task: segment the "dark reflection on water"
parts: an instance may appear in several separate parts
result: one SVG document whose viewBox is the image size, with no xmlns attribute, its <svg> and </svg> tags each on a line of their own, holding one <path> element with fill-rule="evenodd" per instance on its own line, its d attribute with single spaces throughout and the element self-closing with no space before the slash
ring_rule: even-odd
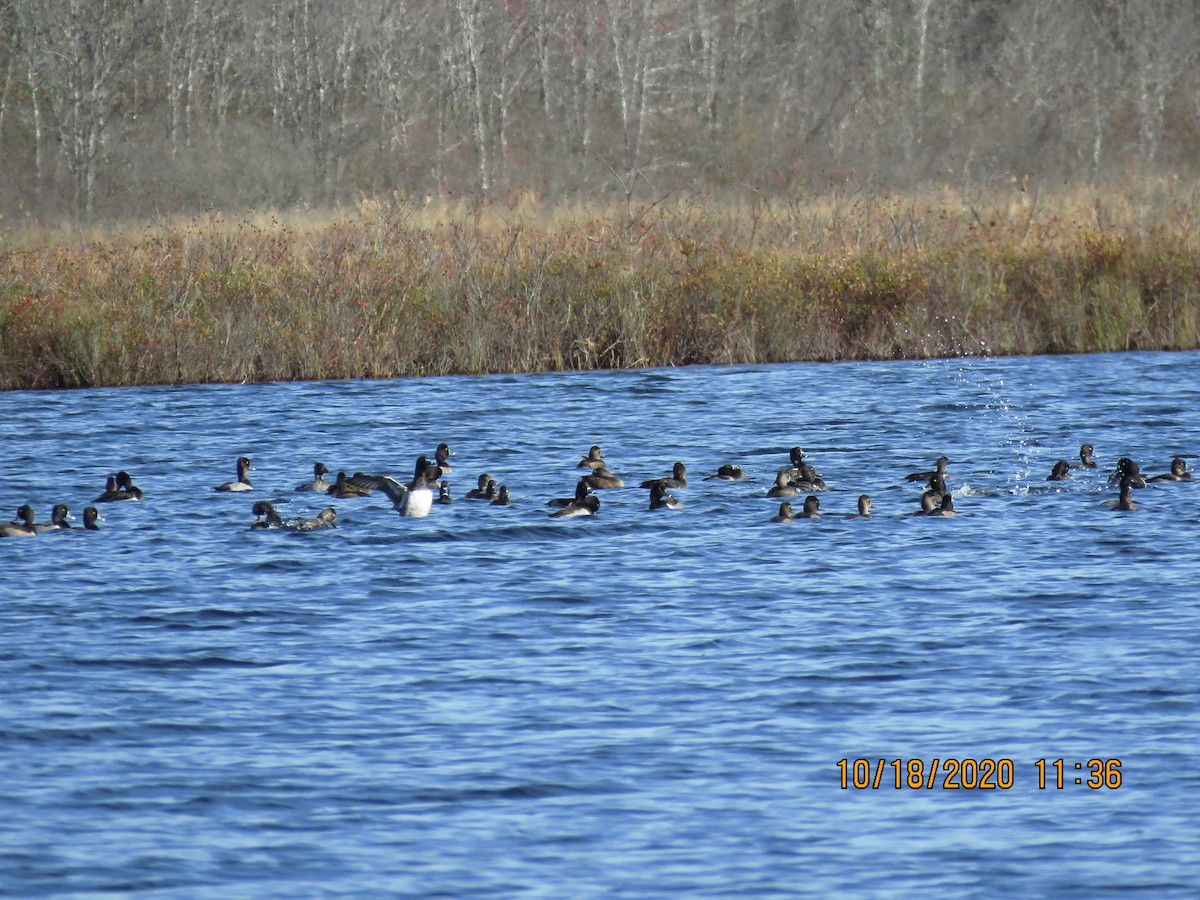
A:
<svg viewBox="0 0 1200 900">
<path fill-rule="evenodd" d="M 1 541 L 0 673 L 6 688 L 0 704 L 0 894 L 341 895 L 733 896 L 970 894 L 1091 896 L 1125 891 L 1184 896 L 1195 891 L 1197 769 L 1184 749 L 1200 745 L 1197 581 L 1200 487 L 1165 483 L 1138 492 L 1139 511 L 1117 515 L 1100 504 L 1116 495 L 1102 477 L 1123 454 L 1160 473 L 1175 455 L 1197 458 L 1199 354 L 1131 354 L 1110 356 L 691 369 L 394 381 L 182 387 L 0 395 L 9 505 L 69 503 L 77 516 L 115 470 L 129 469 L 148 499 L 105 506 L 101 531 Z M 271 499 L 286 516 L 311 515 L 328 501 L 292 491 L 321 459 L 333 470 L 407 473 L 442 440 L 453 446 L 452 504 L 422 520 L 400 519 L 383 499 L 337 501 L 338 528 L 306 534 L 249 531 L 254 499 Z M 839 789 L 838 759 L 1012 758 L 1016 783 L 1002 791 Z M 689 466 L 684 510 L 649 513 L 644 489 L 605 490 L 597 518 L 550 521 L 545 499 L 572 493 L 578 460 L 594 442 L 629 484 Z M 824 519 L 776 526 L 766 490 L 796 444 L 825 475 Z M 901 478 L 947 454 L 959 518 L 912 518 L 921 488 Z M 1103 470 L 1061 485 L 1044 481 L 1055 459 L 1075 459 L 1080 442 L 1093 442 Z M 1122 786 L 1097 792 L 1073 781 L 1092 758 L 1121 759 Z M 482 471 L 511 487 L 514 505 L 497 508 L 462 498 Z M 254 458 L 253 494 L 217 494 L 241 454 Z M 1040 791 L 1033 762 L 1063 758 L 1067 784 Z M 741 463 L 749 482 L 702 481 L 724 463 Z M 860 492 L 874 497 L 874 518 L 848 519 Z"/>
</svg>

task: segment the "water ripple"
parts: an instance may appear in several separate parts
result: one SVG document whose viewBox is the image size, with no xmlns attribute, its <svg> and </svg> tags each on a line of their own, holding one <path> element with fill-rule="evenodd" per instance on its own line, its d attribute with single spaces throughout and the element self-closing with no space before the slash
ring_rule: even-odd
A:
<svg viewBox="0 0 1200 900">
<path fill-rule="evenodd" d="M 106 506 L 102 530 L 0 542 L 6 592 L 0 607 L 0 809 L 0 895 L 328 896 L 1010 896 L 1193 895 L 1194 802 L 1200 783 L 1186 750 L 1200 742 L 1198 486 L 1160 483 L 1137 492 L 1138 512 L 1116 515 L 1100 504 L 1116 496 L 1105 477 L 1121 455 L 1163 472 L 1173 455 L 1192 455 L 1200 424 L 1195 353 L 734 367 L 391 381 L 173 387 L 0 395 L 13 505 L 68 502 L 78 515 L 115 469 L 131 470 L 146 500 Z M 452 503 L 423 519 L 403 519 L 381 497 L 341 501 L 294 493 L 317 459 L 342 470 L 407 473 L 442 440 L 453 446 Z M 683 511 L 649 512 L 644 489 L 603 490 L 597 517 L 553 521 L 545 499 L 572 493 L 578 460 L 593 442 L 629 484 L 688 465 Z M 989 791 L 889 787 L 910 760 L 1011 758 L 1013 786 Z M 768 489 L 792 446 L 802 446 L 828 482 L 820 520 L 777 525 Z M 297 516 L 334 504 L 339 527 L 309 534 L 252 532 L 252 501 L 267 498 Z M 923 486 L 902 479 L 946 453 L 958 518 L 913 517 Z M 1080 442 L 1093 442 L 1101 468 L 1060 484 L 1044 481 L 1056 459 L 1075 459 Z M 840 788 L 840 760 L 883 763 L 881 788 Z M 1073 783 L 1093 759 L 1120 760 L 1121 786 L 1095 790 Z M 464 498 L 482 471 L 509 485 L 514 505 L 502 508 Z M 243 453 L 254 458 L 255 494 L 213 492 Z M 747 482 L 701 481 L 725 462 L 744 466 Z M 1063 759 L 1065 787 L 1038 786 L 1039 769 Z M 849 519 L 862 492 L 874 498 L 874 518 Z M 87 453 L 62 450 L 86 433 Z"/>
</svg>

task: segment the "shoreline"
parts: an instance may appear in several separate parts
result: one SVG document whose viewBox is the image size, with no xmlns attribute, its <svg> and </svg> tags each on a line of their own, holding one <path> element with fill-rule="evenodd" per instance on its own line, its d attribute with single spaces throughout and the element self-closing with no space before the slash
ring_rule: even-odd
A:
<svg viewBox="0 0 1200 900">
<path fill-rule="evenodd" d="M 1103 210 L 1071 194 L 1049 201 L 1010 191 L 984 209 L 945 191 L 922 196 L 821 198 L 803 206 L 760 204 L 742 209 L 698 202 L 605 210 L 363 208 L 316 224 L 249 216 L 231 223 L 218 216 L 99 237 L 0 247 L 0 390 L 608 370 L 701 364 L 750 364 L 1072 354 L 1138 350 L 1188 350 L 1200 347 L 1200 257 L 1192 234 L 1196 211 L 1188 204 L 1106 194 Z"/>
</svg>

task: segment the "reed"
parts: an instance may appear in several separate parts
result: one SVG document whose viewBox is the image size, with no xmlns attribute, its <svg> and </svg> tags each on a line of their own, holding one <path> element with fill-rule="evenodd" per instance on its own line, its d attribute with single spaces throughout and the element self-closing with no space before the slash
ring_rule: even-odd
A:
<svg viewBox="0 0 1200 900">
<path fill-rule="evenodd" d="M 118 228 L 107 234 L 10 235 L 0 250 L 0 389 L 402 376 L 721 363 L 1092 352 L 1132 349 L 1188 349 L 1200 346 L 1200 264 L 1194 237 L 1200 212 L 1196 186 L 1170 182 L 1041 194 L 1027 183 L 1011 182 L 981 191 L 941 189 L 921 195 L 891 196 L 851 186 L 805 201 L 753 200 L 735 205 L 684 199 L 619 209 L 545 209 L 525 198 L 513 207 L 409 204 L 398 198 L 365 202 L 353 213 L 316 220 L 257 213 L 229 222 L 219 216 Z"/>
</svg>

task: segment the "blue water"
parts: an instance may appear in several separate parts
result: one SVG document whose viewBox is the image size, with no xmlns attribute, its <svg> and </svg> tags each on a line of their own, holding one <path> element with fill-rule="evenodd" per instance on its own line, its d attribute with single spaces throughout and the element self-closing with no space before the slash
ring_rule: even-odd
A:
<svg viewBox="0 0 1200 900">
<path fill-rule="evenodd" d="M 1124 455 L 1150 473 L 1166 471 L 1172 456 L 1200 457 L 1200 353 L 684 369 L 508 377 L 123 389 L 0 394 L 0 431 L 8 506 L 68 503 L 77 516 L 119 468 L 147 492 L 144 502 L 103 505 L 102 530 L 0 540 L 0 894 L 176 897 L 1025 896 L 1195 896 L 1200 889 L 1200 589 L 1200 481 L 1138 490 L 1136 512 L 1113 513 L 1104 474 Z M 314 514 L 325 502 L 292 490 L 320 459 L 333 470 L 407 473 L 442 440 L 453 447 L 452 504 L 423 519 L 400 519 L 382 497 L 337 501 L 338 528 L 305 534 L 249 530 L 253 500 L 272 499 L 286 516 Z M 572 493 L 578 460 L 593 442 L 632 484 L 688 464 L 685 510 L 649 512 L 644 489 L 605 490 L 597 518 L 549 520 L 545 500 Z M 1011 759 L 1011 787 L 983 790 L 894 788 L 891 760 Z M 803 446 L 828 483 L 821 520 L 771 524 L 778 502 L 764 496 L 791 445 Z M 921 491 L 902 476 L 947 454 L 958 518 L 911 517 Z M 1060 486 L 1043 480 L 1057 458 L 1074 459 L 1082 442 L 1094 443 L 1101 470 Z M 881 787 L 841 788 L 840 759 L 885 761 Z M 485 470 L 513 491 L 510 508 L 462 499 Z M 1120 786 L 1095 789 L 1073 783 L 1093 758 L 1119 761 Z M 216 494 L 242 453 L 254 459 L 253 494 Z M 699 480 L 723 463 L 741 463 L 754 480 L 741 484 Z M 875 498 L 873 519 L 847 519 L 863 491 Z M 1046 760 L 1048 788 L 1038 788 L 1037 760 Z"/>
</svg>

